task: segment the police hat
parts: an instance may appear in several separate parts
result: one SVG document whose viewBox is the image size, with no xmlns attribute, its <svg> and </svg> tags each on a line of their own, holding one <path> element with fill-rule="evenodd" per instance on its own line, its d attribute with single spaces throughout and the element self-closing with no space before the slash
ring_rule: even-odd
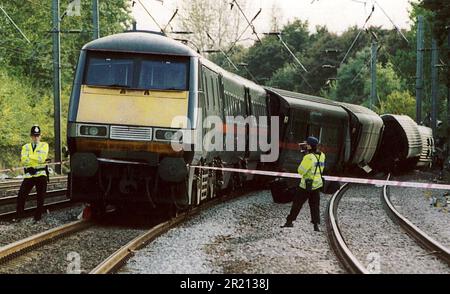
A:
<svg viewBox="0 0 450 294">
<path fill-rule="evenodd" d="M 306 143 L 311 146 L 314 147 L 318 145 L 319 141 L 316 137 L 311 136 L 307 138 Z"/>
<path fill-rule="evenodd" d="M 30 131 L 30 135 L 39 135 L 41 134 L 41 130 L 39 126 L 38 125 L 34 125 L 34 127 L 33 125 Z"/>
</svg>

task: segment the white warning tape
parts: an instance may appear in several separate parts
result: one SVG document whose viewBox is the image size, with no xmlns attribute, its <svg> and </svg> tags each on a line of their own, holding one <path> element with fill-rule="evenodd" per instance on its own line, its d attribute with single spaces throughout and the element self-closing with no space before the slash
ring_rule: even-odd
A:
<svg viewBox="0 0 450 294">
<path fill-rule="evenodd" d="M 12 172 L 18 170 L 23 170 L 24 167 L 13 167 L 15 168 L 4 169 L 0 170 L 0 172 Z M 66 163 L 69 161 L 62 161 L 64 162 L 58 162 L 48 163 L 45 165 L 52 166 Z"/>
<path fill-rule="evenodd" d="M 385 180 L 367 179 L 359 178 L 343 177 L 329 176 L 323 176 L 325 180 L 329 181 L 333 181 L 349 183 L 368 184 L 375 185 L 403 187 L 446 190 L 450 190 L 450 185 L 442 184 L 425 183 L 413 182 L 393 181 Z M 251 170 L 232 168 L 225 168 L 202 166 L 191 166 L 191 168 L 195 168 L 224 171 L 244 173 L 256 175 L 262 175 L 278 177 L 301 178 L 299 174 L 294 173 L 280 172 L 267 171 L 259 170 Z"/>
</svg>

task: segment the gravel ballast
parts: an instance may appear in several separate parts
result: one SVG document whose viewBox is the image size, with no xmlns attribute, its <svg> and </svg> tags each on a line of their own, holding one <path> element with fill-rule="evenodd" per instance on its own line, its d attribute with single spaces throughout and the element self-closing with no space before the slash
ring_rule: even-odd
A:
<svg viewBox="0 0 450 294">
<path fill-rule="evenodd" d="M 382 189 L 374 186 L 362 185 L 357 186 L 352 185 L 343 197 L 339 205 L 337 216 L 342 235 L 353 254 L 373 273 L 450 273 L 450 268 L 427 251 L 422 248 L 401 229 L 397 224 L 393 223 L 382 206 L 380 197 Z"/>
<path fill-rule="evenodd" d="M 64 238 L 43 246 L 13 260 L 0 265 L 0 273 L 24 274 L 70 273 L 74 274 L 81 273 L 87 273 L 99 264 L 117 250 L 143 232 L 143 230 L 114 227 L 92 227 Z"/>
<path fill-rule="evenodd" d="M 14 223 L 6 221 L 0 222 L 0 247 L 8 244 L 28 237 L 33 235 L 62 225 L 76 220 L 84 207 L 81 205 L 77 205 L 72 207 L 55 211 L 48 213 L 44 213 L 42 216 L 42 220 L 34 224 L 33 222 L 33 218 L 22 219 L 19 223 Z"/>
<path fill-rule="evenodd" d="M 269 191 L 253 192 L 246 196 L 228 201 L 207 210 L 190 220 L 171 230 L 151 243 L 139 252 L 121 269 L 121 273 L 177 273 L 186 274 L 215 273 L 259 273 L 263 274 L 280 273 L 340 273 L 344 272 L 329 246 L 327 241 L 324 224 L 321 232 L 314 232 L 310 219 L 309 206 L 305 204 L 293 228 L 280 228 L 289 212 L 291 204 L 274 204 Z M 329 197 L 322 195 L 321 206 L 323 224 L 323 216 Z"/>
<path fill-rule="evenodd" d="M 431 196 L 443 195 L 447 191 L 443 190 L 432 190 L 408 188 L 391 187 L 390 192 L 391 200 L 397 210 L 415 225 L 437 241 L 448 248 L 450 248 L 450 208 L 441 208 L 430 205 L 430 200 Z M 407 175 L 395 177 L 396 180 L 404 181 L 411 180 L 419 182 L 430 182 L 430 177 L 429 173 L 419 172 L 415 172 Z"/>
</svg>

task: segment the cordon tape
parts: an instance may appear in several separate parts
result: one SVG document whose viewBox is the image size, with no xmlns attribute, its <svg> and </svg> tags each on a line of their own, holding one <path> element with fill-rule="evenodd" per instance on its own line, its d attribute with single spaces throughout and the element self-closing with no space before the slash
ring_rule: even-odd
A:
<svg viewBox="0 0 450 294">
<path fill-rule="evenodd" d="M 364 184 L 401 187 L 422 188 L 427 189 L 450 190 L 450 185 L 442 184 L 411 182 L 396 181 L 384 180 L 368 179 L 347 177 L 323 176 L 324 179 L 328 181 L 332 181 L 350 183 Z M 282 172 L 267 171 L 259 170 L 252 170 L 233 168 L 214 167 L 202 166 L 191 166 L 191 168 L 207 169 L 211 170 L 215 170 L 244 173 L 256 175 L 261 175 L 277 177 L 298 178 L 302 177 L 298 174 L 294 173 Z"/>
<path fill-rule="evenodd" d="M 328 181 L 333 181 L 349 183 L 365 184 L 374 185 L 402 187 L 419 188 L 427 189 L 450 190 L 450 185 L 444 184 L 425 183 L 397 181 L 383 180 L 369 179 L 346 177 L 327 176 L 323 176 L 324 179 Z M 210 170 L 217 170 L 222 171 L 243 173 L 257 175 L 271 176 L 276 177 L 297 178 L 301 178 L 300 174 L 295 173 L 281 172 L 258 170 L 252 170 L 233 168 L 218 167 L 200 166 L 192 166 L 189 168 L 194 168 Z M 22 166 L 17 168 L 5 169 L 0 170 L 0 172 L 5 172 L 17 170 L 21 170 Z M 49 166 L 63 164 L 68 161 L 62 162 L 48 163 Z"/>
<path fill-rule="evenodd" d="M 15 168 L 4 169 L 0 170 L 0 172 L 12 172 L 18 170 L 23 170 L 24 167 L 13 167 Z M 62 162 L 58 162 L 48 163 L 45 165 L 52 166 L 53 166 L 66 163 L 70 162 L 68 161 L 64 161 Z"/>
</svg>

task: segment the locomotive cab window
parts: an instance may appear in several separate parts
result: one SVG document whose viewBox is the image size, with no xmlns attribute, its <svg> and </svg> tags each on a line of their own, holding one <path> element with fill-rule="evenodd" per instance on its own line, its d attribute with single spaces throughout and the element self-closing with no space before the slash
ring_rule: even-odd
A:
<svg viewBox="0 0 450 294">
<path fill-rule="evenodd" d="M 84 84 L 92 86 L 107 87 L 120 87 L 144 90 L 168 90 L 183 91 L 188 90 L 189 80 L 188 81 L 189 62 L 188 58 L 171 57 L 147 55 L 134 55 L 111 53 L 104 53 L 90 52 L 88 59 L 84 79 Z"/>
<path fill-rule="evenodd" d="M 143 89 L 173 90 L 187 90 L 187 77 L 188 65 L 186 62 L 182 62 L 166 60 L 143 60 L 141 64 L 141 69 L 140 71 L 138 88 Z"/>
<path fill-rule="evenodd" d="M 102 58 L 100 57 L 91 57 L 89 61 L 87 72 L 85 78 L 85 84 L 97 86 L 109 86 L 132 87 L 134 64 L 132 59 L 117 58 L 107 57 Z"/>
</svg>

